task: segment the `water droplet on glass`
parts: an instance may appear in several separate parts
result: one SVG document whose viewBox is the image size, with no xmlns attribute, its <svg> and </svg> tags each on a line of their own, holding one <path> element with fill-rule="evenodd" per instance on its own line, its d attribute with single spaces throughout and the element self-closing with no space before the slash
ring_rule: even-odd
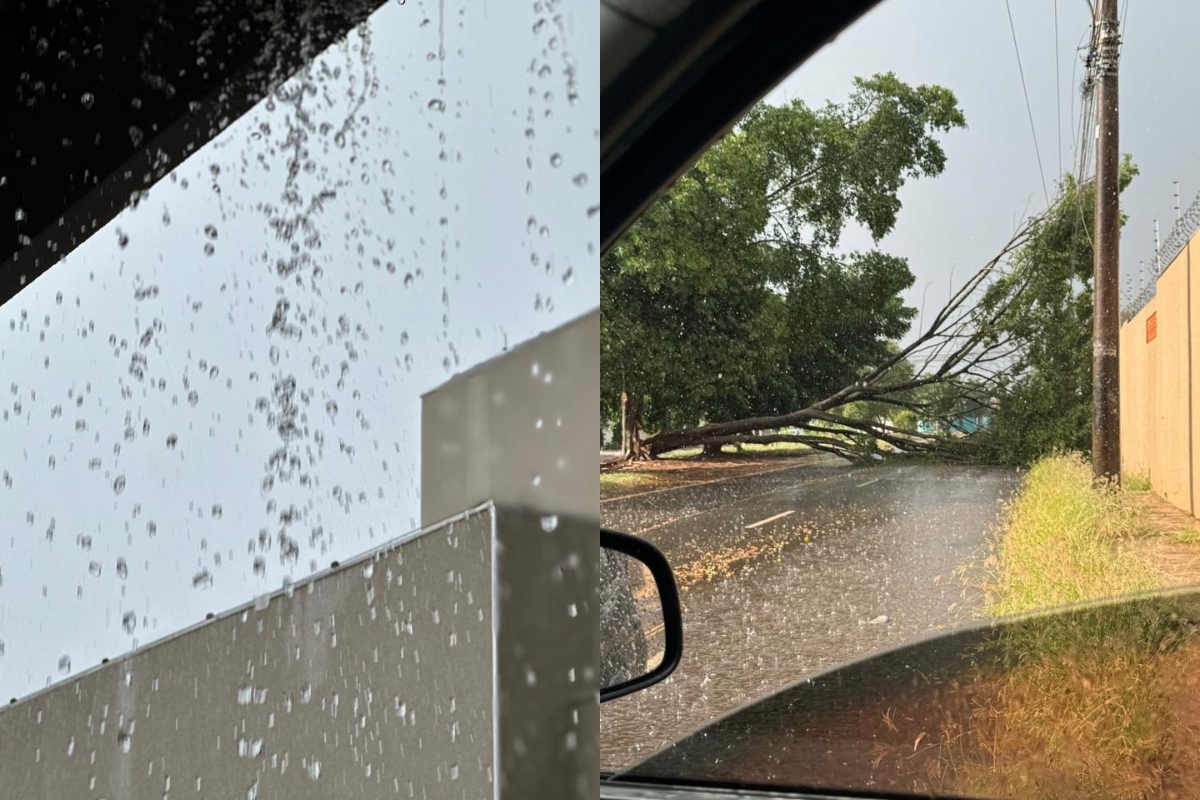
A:
<svg viewBox="0 0 1200 800">
<path fill-rule="evenodd" d="M 406 274 L 403 280 L 404 285 L 407 289 L 412 286 L 414 281 L 414 277 L 411 272 Z"/>
<path fill-rule="evenodd" d="M 120 475 L 114 480 L 113 489 L 115 494 L 119 495 L 124 491 L 126 484 L 126 479 L 124 475 Z"/>
<path fill-rule="evenodd" d="M 573 177 L 572 182 L 577 186 L 584 187 L 588 182 L 588 177 L 586 173 L 579 173 Z"/>
<path fill-rule="evenodd" d="M 437 112 L 443 112 L 445 108 L 445 102 L 439 98 L 433 98 L 428 102 L 427 107 L 431 110 Z"/>
<path fill-rule="evenodd" d="M 101 564 L 96 561 L 90 561 L 88 568 L 89 573 L 94 577 L 100 577 L 102 570 Z"/>
<path fill-rule="evenodd" d="M 211 574 L 206 567 L 195 574 L 192 579 L 193 587 L 199 589 L 209 589 L 213 584 L 213 579 Z"/>
<path fill-rule="evenodd" d="M 550 165 L 555 168 L 560 167 L 563 161 L 562 156 L 558 153 L 553 153 L 550 158 Z"/>
<path fill-rule="evenodd" d="M 547 533 L 552 532 L 558 527 L 558 515 L 548 515 L 541 517 L 541 528 Z"/>
<path fill-rule="evenodd" d="M 61 674 L 67 674 L 71 668 L 71 659 L 67 654 L 60 657 L 58 664 L 58 669 Z"/>
<path fill-rule="evenodd" d="M 122 625 L 126 633 L 131 635 L 134 633 L 136 626 L 136 613 L 129 611 L 122 616 Z"/>
<path fill-rule="evenodd" d="M 125 558 L 118 558 L 116 564 L 116 573 L 121 580 L 125 580 L 128 575 L 128 566 Z"/>
</svg>

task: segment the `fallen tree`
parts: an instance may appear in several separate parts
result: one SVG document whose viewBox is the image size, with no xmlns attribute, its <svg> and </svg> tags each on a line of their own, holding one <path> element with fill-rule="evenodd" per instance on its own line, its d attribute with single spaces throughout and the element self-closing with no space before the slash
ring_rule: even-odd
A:
<svg viewBox="0 0 1200 800">
<path fill-rule="evenodd" d="M 952 435 L 957 421 L 965 416 L 994 411 L 994 400 L 1019 367 L 1020 343 L 997 325 L 1029 285 L 1025 280 L 1008 281 L 1001 296 L 992 295 L 986 304 L 980 303 L 983 294 L 1004 272 L 1011 256 L 1026 244 L 1042 217 L 1028 218 L 994 257 L 982 266 L 954 293 L 917 338 L 843 388 L 803 408 L 782 414 L 752 417 L 657 433 L 644 439 L 636 425 L 626 427 L 622 439 L 624 460 L 652 459 L 677 450 L 699 446 L 711 455 L 724 445 L 794 443 L 852 460 L 878 457 L 881 447 L 897 454 L 932 455 L 953 461 L 970 458 L 970 438 Z M 853 414 L 854 407 L 865 404 L 906 411 L 931 423 L 929 431 L 898 426 L 882 418 Z"/>
</svg>

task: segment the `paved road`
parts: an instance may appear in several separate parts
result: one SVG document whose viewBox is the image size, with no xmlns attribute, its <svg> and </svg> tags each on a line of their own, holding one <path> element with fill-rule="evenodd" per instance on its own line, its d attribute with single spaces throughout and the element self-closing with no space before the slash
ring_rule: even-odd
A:
<svg viewBox="0 0 1200 800">
<path fill-rule="evenodd" d="M 602 768 L 625 767 L 712 719 L 801 678 L 873 651 L 893 647 L 970 620 L 979 605 L 954 571 L 979 556 L 997 516 L 1000 500 L 1010 495 L 1017 478 L 1011 470 L 918 465 L 859 467 L 823 462 L 715 483 L 604 501 L 601 519 L 606 526 L 642 535 L 662 548 L 682 581 L 685 634 L 684 662 L 668 683 L 603 706 L 601 724 Z"/>
</svg>

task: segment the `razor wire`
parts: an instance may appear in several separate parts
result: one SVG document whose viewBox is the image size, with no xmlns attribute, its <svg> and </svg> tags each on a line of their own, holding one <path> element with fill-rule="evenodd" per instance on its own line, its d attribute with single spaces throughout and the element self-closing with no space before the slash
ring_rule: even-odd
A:
<svg viewBox="0 0 1200 800">
<path fill-rule="evenodd" d="M 1140 288 L 1136 295 L 1129 297 L 1121 309 L 1121 322 L 1127 322 L 1143 309 L 1155 295 L 1155 281 L 1170 265 L 1183 250 L 1192 236 L 1200 227 L 1200 194 L 1198 194 L 1187 209 L 1175 223 L 1165 241 L 1161 244 L 1148 269 L 1146 284 Z"/>
</svg>

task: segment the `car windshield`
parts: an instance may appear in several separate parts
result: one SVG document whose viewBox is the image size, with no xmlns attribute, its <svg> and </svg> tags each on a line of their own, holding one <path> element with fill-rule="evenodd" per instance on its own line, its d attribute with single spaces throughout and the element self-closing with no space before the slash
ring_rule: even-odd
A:
<svg viewBox="0 0 1200 800">
<path fill-rule="evenodd" d="M 524 344 L 596 311 L 598 192 L 597 9 L 550 0 L 514 5 L 437 2 L 234 4 L 219 1 L 174 9 L 151 5 L 141 17 L 92 3 L 2 4 L 3 38 L 22 59 L 6 70 L 0 186 L 4 304 L 0 309 L 0 678 L 0 795 L 36 797 L 215 794 L 250 798 L 379 791 L 409 797 L 497 793 L 494 675 L 489 527 L 468 516 L 497 495 L 477 490 L 490 458 L 488 432 L 471 429 L 472 481 L 459 504 L 438 458 L 463 455 L 460 420 L 432 442 L 422 442 L 422 398 L 480 364 L 521 353 L 524 382 L 551 397 L 554 374 Z M 576 422 L 560 400 L 526 402 L 524 385 L 508 397 L 529 412 L 527 444 L 505 451 L 527 492 L 583 473 L 552 429 Z M 451 520 L 375 570 L 370 564 L 317 589 L 313 577 L 376 548 L 410 539 Z M 482 671 L 483 694 L 456 690 Z M 199 644 L 159 647 L 169 638 Z"/>
<path fill-rule="evenodd" d="M 1177 62 L 1200 10 L 1190 4 L 1006 2 L 984 6 L 941 0 L 886 0 L 796 70 L 680 176 L 601 258 L 601 514 L 603 525 L 648 539 L 671 561 L 681 591 L 684 659 L 666 682 L 601 706 L 601 769 L 643 777 L 982 797 L 1195 797 L 1200 716 L 1191 683 L 1193 606 L 1167 591 L 1200 583 L 1200 475 L 1194 443 L 1197 309 L 1190 253 L 1200 246 L 1200 165 L 1188 131 L 1200 121 L 1200 106 Z M 1074 604 L 1135 596 L 1143 601 L 1015 629 L 992 623 Z M 874 668 L 858 660 L 890 651 Z"/>
</svg>

